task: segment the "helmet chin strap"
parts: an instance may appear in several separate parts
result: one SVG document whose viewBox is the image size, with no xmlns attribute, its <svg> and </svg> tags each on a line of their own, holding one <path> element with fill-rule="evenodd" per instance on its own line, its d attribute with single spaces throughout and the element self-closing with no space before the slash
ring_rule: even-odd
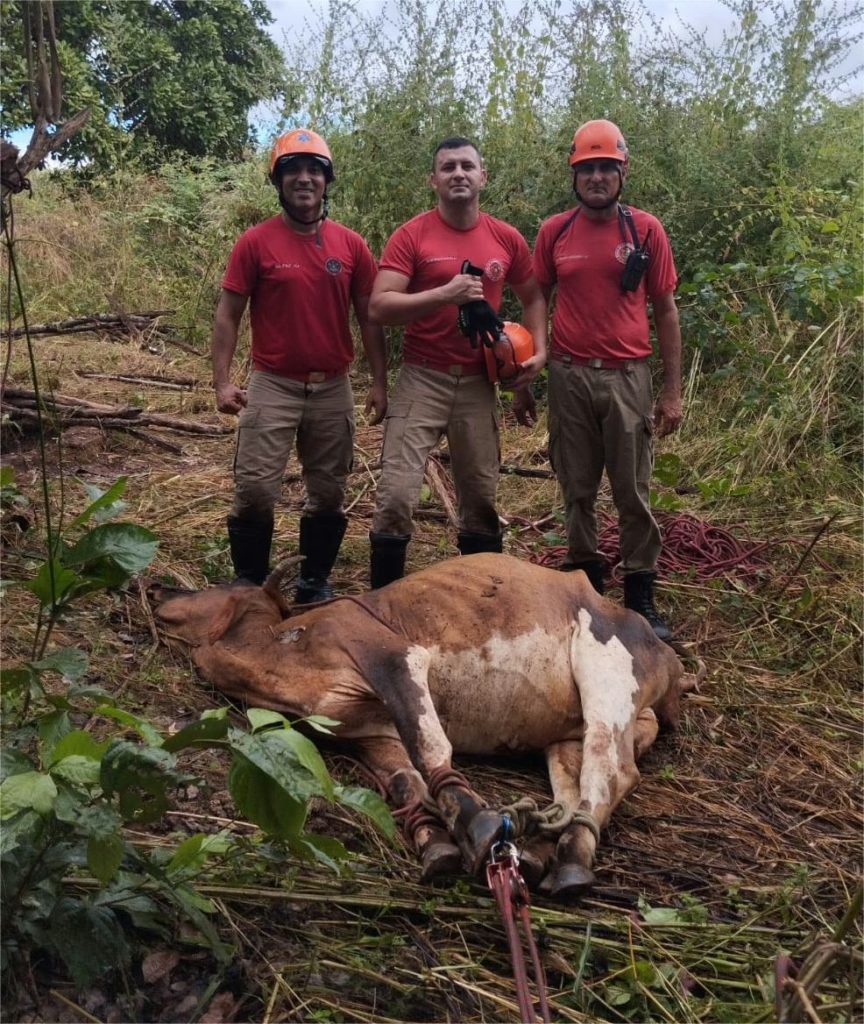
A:
<svg viewBox="0 0 864 1024">
<path fill-rule="evenodd" d="M 326 191 L 323 196 L 319 215 L 309 220 L 305 220 L 296 216 L 292 211 L 282 192 L 281 183 L 278 192 L 279 204 L 289 218 L 295 222 L 302 225 L 307 226 L 318 224 L 327 218 L 329 211 L 329 203 Z"/>
</svg>

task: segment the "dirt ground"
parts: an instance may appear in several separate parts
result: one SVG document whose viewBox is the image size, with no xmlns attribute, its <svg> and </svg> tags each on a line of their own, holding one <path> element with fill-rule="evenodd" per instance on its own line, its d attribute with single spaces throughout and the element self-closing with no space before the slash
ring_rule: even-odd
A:
<svg viewBox="0 0 864 1024">
<path fill-rule="evenodd" d="M 555 1020 L 773 1020 L 774 967 L 783 952 L 800 964 L 814 945 L 828 941 L 854 895 L 861 871 L 861 743 L 859 642 L 831 597 L 858 562 L 857 543 L 850 530 L 823 537 L 810 560 L 800 562 L 804 547 L 790 545 L 784 525 L 765 516 L 734 526 L 749 541 L 777 540 L 757 581 L 729 573 L 707 580 L 696 571 L 665 580 L 660 603 L 710 671 L 700 693 L 686 699 L 681 730 L 661 738 L 641 763 L 642 783 L 617 812 L 599 847 L 597 888 L 587 900 L 567 908 L 537 897 L 533 906 Z M 34 964 L 31 1005 L 19 1007 L 17 1020 L 486 1021 L 518 1019 L 510 958 L 486 884 L 465 877 L 448 886 L 420 887 L 412 854 L 385 841 L 346 811 L 318 808 L 311 829 L 339 837 L 357 854 L 351 875 L 341 879 L 320 869 L 248 861 L 200 880 L 232 955 L 221 964 L 189 933 L 147 945 L 135 970 L 91 992 L 75 992 L 50 963 Z M 62 463 L 68 511 L 84 504 L 76 479 L 104 488 L 127 475 L 127 518 L 156 532 L 161 542 L 150 576 L 194 589 L 230 578 L 223 522 L 231 500 L 232 436 L 192 436 L 146 428 L 142 436 L 69 424 L 48 443 L 55 495 Z M 92 680 L 111 691 L 123 706 L 172 731 L 223 701 L 195 677 L 187 661 L 159 645 L 139 582 L 121 594 L 100 597 L 62 625 L 55 642 L 81 645 L 90 653 Z M 182 353 L 141 351 L 137 343 L 58 338 L 38 341 L 44 387 L 69 395 L 217 425 L 230 422 L 212 411 L 206 360 Z M 561 502 L 551 477 L 501 474 L 500 502 L 509 553 L 544 561 L 560 543 Z M 218 758 L 193 753 L 185 767 L 202 777 L 159 827 L 132 837 L 144 845 L 173 843 L 185 834 L 229 828 L 240 836 L 253 833 L 234 813 Z M 369 529 L 381 432 L 361 423 L 348 502 L 349 526 L 333 581 L 339 593 L 362 593 L 366 587 Z M 425 491 L 409 556 L 409 571 L 455 554 L 455 531 L 448 521 L 446 465 Z M 540 762 L 462 763 L 470 779 L 494 807 L 526 795 L 547 803 L 548 785 Z M 548 471 L 544 427 L 525 433 L 505 411 L 501 461 L 523 470 Z M 2 462 L 15 468 L 19 489 L 39 505 L 39 466 L 33 434 L 5 429 Z M 31 511 L 29 530 L 4 523 L 4 578 L 24 578 L 40 546 L 41 516 Z M 25 656 L 34 611 L 25 594 L 12 591 L 4 599 L 4 665 Z M 276 557 L 294 552 L 303 490 L 292 459 L 276 524 Z M 178 390 L 80 376 L 82 371 L 195 379 L 198 384 Z M 855 1019 L 861 1007 L 859 970 L 849 995 L 815 1004 L 823 1019 Z M 325 753 L 335 777 L 367 784 L 344 753 Z M 25 370 L 15 360 L 11 380 L 27 388 Z M 807 610 L 795 603 L 805 590 L 818 598 Z M 826 972 L 829 982 L 857 972 Z M 729 527 L 729 514 L 722 510 L 715 521 Z M 363 382 L 358 376 L 356 393 L 362 410 Z M 605 491 L 600 508 L 612 513 Z"/>
</svg>

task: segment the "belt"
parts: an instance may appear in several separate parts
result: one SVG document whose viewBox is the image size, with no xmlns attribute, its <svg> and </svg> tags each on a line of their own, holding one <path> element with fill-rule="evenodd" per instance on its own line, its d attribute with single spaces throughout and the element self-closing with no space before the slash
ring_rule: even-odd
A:
<svg viewBox="0 0 864 1024">
<path fill-rule="evenodd" d="M 455 377 L 481 376 L 485 374 L 482 367 L 470 364 L 448 364 L 432 359 L 425 358 L 421 359 L 406 361 L 406 365 L 410 365 L 445 373 Z"/>
<path fill-rule="evenodd" d="M 305 374 L 283 373 L 279 373 L 278 376 L 304 383 L 320 383 L 326 380 L 344 376 L 348 373 L 344 369 L 335 371 L 313 371 Z"/>
<path fill-rule="evenodd" d="M 633 359 L 582 358 L 571 354 L 553 350 L 550 358 L 568 365 L 586 366 L 597 369 L 627 370 L 634 366 L 645 362 L 648 357 Z"/>
</svg>

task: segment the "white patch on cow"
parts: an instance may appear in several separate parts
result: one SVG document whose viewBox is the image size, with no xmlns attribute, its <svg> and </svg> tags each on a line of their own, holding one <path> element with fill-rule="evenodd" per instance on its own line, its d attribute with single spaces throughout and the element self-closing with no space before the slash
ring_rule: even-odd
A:
<svg viewBox="0 0 864 1024">
<path fill-rule="evenodd" d="M 615 634 L 603 643 L 591 631 L 592 618 L 588 610 L 581 608 L 574 628 L 571 646 L 571 660 L 575 679 L 581 695 L 586 727 L 583 767 L 581 777 L 581 798 L 593 809 L 610 804 L 612 798 L 611 783 L 620 773 L 618 742 L 621 736 L 633 723 L 639 684 L 634 672 L 632 655 Z"/>
<path fill-rule="evenodd" d="M 482 644 L 460 650 L 430 646 L 429 683 L 443 728 L 455 748 L 465 753 L 479 754 L 517 750 L 542 749 L 555 740 L 573 738 L 581 733 L 581 716 L 579 696 L 573 684 L 569 658 L 569 629 L 554 632 L 536 626 L 518 636 L 496 634 Z"/>
<path fill-rule="evenodd" d="M 450 762 L 452 755 L 452 747 L 445 734 L 431 697 L 429 689 L 429 666 L 434 657 L 427 648 L 415 645 L 408 648 L 405 656 L 407 670 L 410 678 L 417 685 L 420 709 L 419 718 L 420 755 L 422 762 L 430 767 L 436 767 Z"/>
<path fill-rule="evenodd" d="M 586 720 L 602 721 L 612 729 L 622 731 L 634 720 L 635 698 L 640 689 L 634 672 L 632 655 L 615 634 L 605 644 L 597 639 L 591 631 L 592 617 L 586 609 L 581 607 L 573 634 L 571 649 L 571 663 L 581 697 Z"/>
</svg>

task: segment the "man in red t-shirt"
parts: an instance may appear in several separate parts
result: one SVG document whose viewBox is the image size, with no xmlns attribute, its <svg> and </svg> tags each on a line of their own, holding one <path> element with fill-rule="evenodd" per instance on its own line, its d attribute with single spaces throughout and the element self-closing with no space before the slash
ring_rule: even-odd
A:
<svg viewBox="0 0 864 1024">
<path fill-rule="evenodd" d="M 465 137 L 451 137 L 440 143 L 434 154 L 430 183 L 437 196 L 437 206 L 400 226 L 386 243 L 370 304 L 370 315 L 377 322 L 405 326 L 404 361 L 386 419 L 381 471 L 371 532 L 371 584 L 374 589 L 403 576 L 414 511 L 420 496 L 427 455 L 446 433 L 459 514 L 458 548 L 462 554 L 503 550 L 496 499 L 500 457 L 495 385 L 487 377 L 482 343 L 473 348 L 458 326 L 459 307 L 469 303 L 484 303 L 493 322 L 507 281 L 522 304 L 524 326 L 534 335 L 535 354 L 523 362 L 515 386 L 527 385 L 545 365 L 546 304 L 533 275 L 528 245 L 517 229 L 480 211 L 479 196 L 488 179 L 477 147 Z M 460 272 L 465 260 L 482 272 L 482 277 Z"/>
<path fill-rule="evenodd" d="M 656 567 L 661 548 L 660 534 L 649 505 L 654 435 L 661 437 L 677 429 L 682 417 L 680 328 L 674 296 L 677 277 L 670 245 L 661 223 L 652 215 L 618 203 L 629 165 L 627 145 L 617 125 L 604 120 L 587 122 L 575 132 L 570 158 L 578 207 L 545 220 L 535 240 L 534 270 L 547 301 L 555 293 L 549 373 L 550 457 L 565 498 L 568 551 L 562 570 L 583 569 L 601 594 L 606 564 L 598 553 L 595 501 L 605 465 L 618 512 L 625 604 L 645 617 L 662 640 L 672 636 L 653 604 Z M 654 404 L 648 360 L 652 352 L 647 305 L 650 300 L 664 373 L 663 390 Z M 514 398 L 514 408 L 521 423 L 534 421 L 534 403 L 526 388 Z"/>
<path fill-rule="evenodd" d="M 383 330 L 368 320 L 368 305 L 376 271 L 375 260 L 362 236 L 327 218 L 327 185 L 334 180 L 332 157 L 324 139 L 308 129 L 295 129 L 277 139 L 271 155 L 270 178 L 277 191 L 282 213 L 246 231 L 234 246 L 222 284 L 212 340 L 212 356 L 217 407 L 222 413 L 240 414 L 234 468 L 235 496 L 227 524 L 235 577 L 260 585 L 268 573 L 275 504 L 280 495 L 284 471 L 295 441 L 307 493 L 300 524 L 299 549 L 303 559 L 296 597 L 299 604 L 325 600 L 334 596 L 328 579 L 347 525 L 342 505 L 353 456 L 354 402 L 347 373 L 354 355 L 349 316 L 353 306 L 373 379 L 365 409 L 379 423 L 386 410 L 386 357 Z M 253 370 L 247 391 L 232 383 L 230 374 L 240 323 L 248 302 L 250 309 Z"/>
</svg>

